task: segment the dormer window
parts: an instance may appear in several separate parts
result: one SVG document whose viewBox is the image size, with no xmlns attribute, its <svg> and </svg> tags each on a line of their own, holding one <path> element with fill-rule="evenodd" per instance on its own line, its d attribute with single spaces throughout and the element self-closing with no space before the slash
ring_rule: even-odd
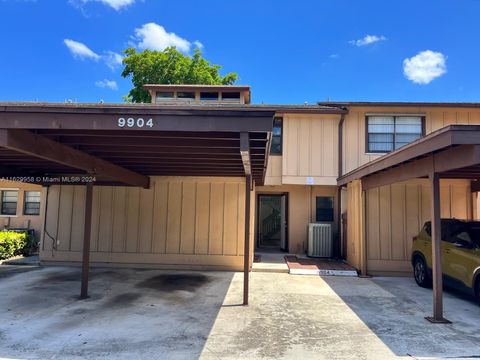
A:
<svg viewBox="0 0 480 360">
<path fill-rule="evenodd" d="M 234 102 L 240 102 L 240 92 L 222 92 L 222 100 Z"/>
<path fill-rule="evenodd" d="M 182 106 L 188 104 L 201 103 L 204 105 L 209 105 L 215 103 L 228 105 L 249 104 L 251 99 L 249 86 L 223 85 L 180 84 L 147 84 L 142 87 L 148 91 L 151 97 L 152 103 L 167 105 L 177 105 Z"/>
<path fill-rule="evenodd" d="M 171 92 L 156 92 L 156 101 L 160 101 L 171 100 L 174 98 L 174 93 L 173 91 Z"/>
<path fill-rule="evenodd" d="M 200 92 L 200 100 L 203 101 L 210 101 L 215 100 L 213 101 L 218 101 L 219 97 L 219 93 L 217 92 Z"/>
<path fill-rule="evenodd" d="M 178 99 L 191 100 L 195 100 L 195 92 L 177 92 L 177 97 Z"/>
</svg>

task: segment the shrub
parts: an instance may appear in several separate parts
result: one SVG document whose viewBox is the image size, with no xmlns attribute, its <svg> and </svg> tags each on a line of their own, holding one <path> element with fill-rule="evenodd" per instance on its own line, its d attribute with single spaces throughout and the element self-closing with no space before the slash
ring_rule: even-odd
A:
<svg viewBox="0 0 480 360">
<path fill-rule="evenodd" d="M 16 255 L 22 254 L 26 245 L 27 245 L 28 235 L 26 232 L 18 232 L 5 230 L 0 232 L 0 259 L 6 259 Z"/>
<path fill-rule="evenodd" d="M 25 256 L 30 256 L 35 254 L 38 253 L 39 246 L 39 242 L 33 230 L 30 230 L 24 234 L 26 234 L 26 243 L 21 252 Z"/>
</svg>

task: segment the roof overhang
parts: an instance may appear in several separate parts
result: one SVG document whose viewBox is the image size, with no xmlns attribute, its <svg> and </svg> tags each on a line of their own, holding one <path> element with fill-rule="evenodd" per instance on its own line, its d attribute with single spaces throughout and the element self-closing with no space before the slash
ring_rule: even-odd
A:
<svg viewBox="0 0 480 360">
<path fill-rule="evenodd" d="M 475 179 L 480 178 L 480 125 L 450 125 L 432 133 L 395 151 L 366 164 L 338 178 L 337 182 L 339 186 L 343 186 L 352 181 L 361 179 L 363 189 L 367 189 L 416 178 L 426 177 L 432 173 L 437 173 L 443 178 L 452 178 Z"/>
<path fill-rule="evenodd" d="M 0 103 L 0 177 L 18 177 L 31 179 L 88 173 L 98 177 L 98 183 L 120 184 L 147 187 L 147 176 L 245 176 L 248 168 L 257 184 L 263 184 L 268 157 L 274 113 L 271 109 L 256 109 L 236 107 L 189 107 L 146 105 L 66 104 L 20 104 Z"/>
<path fill-rule="evenodd" d="M 363 102 L 359 101 L 345 102 L 338 102 L 334 101 L 332 102 L 319 102 L 318 104 L 322 106 L 339 107 L 343 108 L 358 107 L 413 107 L 422 108 L 429 107 L 456 108 L 480 108 L 480 103 L 474 102 L 393 102 Z"/>
<path fill-rule="evenodd" d="M 188 84 L 145 84 L 142 88 L 149 90 L 167 90 L 167 91 L 172 89 L 180 91 L 205 90 L 230 91 L 250 91 L 250 86 L 246 85 L 210 85 Z"/>
</svg>

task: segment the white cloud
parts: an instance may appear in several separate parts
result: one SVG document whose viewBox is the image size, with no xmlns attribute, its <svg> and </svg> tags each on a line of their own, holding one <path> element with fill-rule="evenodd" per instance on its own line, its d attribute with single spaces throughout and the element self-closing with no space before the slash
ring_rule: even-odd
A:
<svg viewBox="0 0 480 360">
<path fill-rule="evenodd" d="M 446 64 L 446 57 L 441 53 L 428 50 L 419 53 L 411 58 L 406 58 L 403 62 L 403 71 L 406 78 L 417 84 L 427 84 L 436 78 L 441 76 L 446 73 L 447 69 Z"/>
<path fill-rule="evenodd" d="M 200 50 L 204 48 L 203 42 L 202 44 L 201 42 L 197 40 L 192 43 L 194 44 L 196 48 L 200 49 Z"/>
<path fill-rule="evenodd" d="M 339 54 L 333 53 L 334 54 L 330 54 L 329 57 L 330 59 L 334 59 L 339 57 Z"/>
<path fill-rule="evenodd" d="M 84 44 L 80 42 L 69 39 L 64 39 L 64 43 L 75 58 L 86 59 L 92 59 L 96 61 L 100 59 L 100 56 Z"/>
<path fill-rule="evenodd" d="M 122 65 L 122 61 L 123 59 L 122 55 L 112 51 L 105 51 L 101 56 L 92 50 L 86 45 L 83 43 L 69 39 L 64 39 L 64 43 L 70 51 L 74 58 L 87 59 L 104 62 L 106 66 L 113 70 L 117 68 Z"/>
<path fill-rule="evenodd" d="M 135 28 L 135 39 L 139 48 L 144 49 L 156 50 L 161 51 L 170 46 L 175 46 L 180 51 L 185 53 L 189 52 L 192 44 L 187 40 L 178 36 L 172 32 L 167 32 L 164 27 L 155 23 L 148 23 L 139 28 Z"/>
<path fill-rule="evenodd" d="M 361 39 L 353 40 L 349 41 L 349 43 L 358 47 L 359 47 L 372 44 L 380 41 L 384 41 L 388 39 L 385 36 L 381 35 L 367 35 Z"/>
<path fill-rule="evenodd" d="M 117 81 L 105 79 L 104 80 L 96 81 L 95 84 L 98 87 L 103 88 L 107 88 L 113 90 L 118 90 L 118 86 L 116 82 Z"/>
<path fill-rule="evenodd" d="M 136 0 L 70 0 L 69 3 L 74 6 L 78 8 L 83 8 L 84 5 L 90 2 L 98 2 L 110 7 L 117 11 L 119 11 L 126 7 L 127 7 L 134 4 Z"/>
<path fill-rule="evenodd" d="M 113 70 L 122 65 L 123 56 L 117 53 L 110 51 L 106 51 L 102 57 L 102 59 L 109 68 Z"/>
<path fill-rule="evenodd" d="M 131 5 L 135 3 L 135 0 L 94 0 L 100 2 L 111 7 L 117 11 L 122 9 L 123 8 Z"/>
</svg>

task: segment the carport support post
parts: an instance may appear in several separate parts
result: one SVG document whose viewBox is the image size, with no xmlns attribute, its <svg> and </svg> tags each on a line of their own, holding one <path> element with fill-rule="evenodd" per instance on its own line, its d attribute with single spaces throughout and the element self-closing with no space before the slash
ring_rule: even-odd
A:
<svg viewBox="0 0 480 360">
<path fill-rule="evenodd" d="M 82 260 L 82 269 L 81 290 L 80 299 L 84 299 L 88 297 L 88 288 L 89 268 L 90 246 L 91 231 L 92 211 L 93 187 L 93 183 L 89 182 L 86 186 L 85 218 L 84 225 L 83 257 Z"/>
<path fill-rule="evenodd" d="M 429 176 L 431 191 L 431 228 L 432 250 L 433 290 L 433 317 L 426 317 L 427 320 L 434 323 L 449 323 L 449 321 L 443 318 L 443 284 L 442 277 L 441 254 L 441 227 L 440 204 L 440 181 L 438 173 L 432 172 Z"/>
<path fill-rule="evenodd" d="M 244 251 L 244 278 L 243 301 L 243 305 L 248 305 L 249 295 L 249 281 L 250 259 L 250 209 L 251 187 L 251 175 L 247 175 L 245 180 L 245 228 Z"/>
</svg>

